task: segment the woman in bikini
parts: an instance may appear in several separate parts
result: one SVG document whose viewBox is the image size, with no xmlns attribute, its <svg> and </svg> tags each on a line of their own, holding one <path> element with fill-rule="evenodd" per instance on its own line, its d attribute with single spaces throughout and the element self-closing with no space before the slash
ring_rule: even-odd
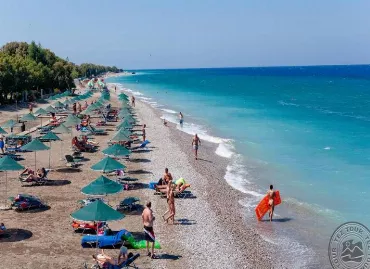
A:
<svg viewBox="0 0 370 269">
<path fill-rule="evenodd" d="M 269 205 L 269 218 L 271 222 L 272 220 L 274 209 L 274 201 L 275 193 L 273 189 L 273 185 L 270 185 L 270 188 L 267 193 L 269 195 L 269 199 L 268 203 Z"/>
</svg>

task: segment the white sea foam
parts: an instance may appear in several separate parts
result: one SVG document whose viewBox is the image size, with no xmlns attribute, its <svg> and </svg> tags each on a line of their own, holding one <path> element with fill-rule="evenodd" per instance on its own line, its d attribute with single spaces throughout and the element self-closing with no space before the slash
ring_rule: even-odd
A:
<svg viewBox="0 0 370 269">
<path fill-rule="evenodd" d="M 230 143 L 226 142 L 220 143 L 215 152 L 218 155 L 222 157 L 229 158 L 231 158 L 233 156 L 234 152 L 234 147 L 230 140 Z"/>
<path fill-rule="evenodd" d="M 144 94 L 138 91 L 132 91 L 132 94 L 135 96 L 143 96 Z"/>
<path fill-rule="evenodd" d="M 153 99 L 149 97 L 147 97 L 141 96 L 137 98 L 140 98 L 138 99 L 145 101 L 143 100 L 148 101 Z"/>
<path fill-rule="evenodd" d="M 325 147 L 324 150 L 330 150 L 332 148 L 330 147 Z"/>
<path fill-rule="evenodd" d="M 177 112 L 173 110 L 169 109 L 161 109 L 162 111 L 172 114 L 177 114 Z"/>
</svg>

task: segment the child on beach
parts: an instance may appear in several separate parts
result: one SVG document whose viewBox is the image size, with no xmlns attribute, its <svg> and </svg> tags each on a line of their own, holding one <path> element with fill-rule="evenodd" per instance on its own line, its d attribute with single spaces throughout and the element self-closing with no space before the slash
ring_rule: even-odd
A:
<svg viewBox="0 0 370 269">
<path fill-rule="evenodd" d="M 273 215 L 274 209 L 274 199 L 275 193 L 273 189 L 273 185 L 270 185 L 270 188 L 267 193 L 269 195 L 269 199 L 268 203 L 269 205 L 269 217 L 271 223 Z"/>
</svg>

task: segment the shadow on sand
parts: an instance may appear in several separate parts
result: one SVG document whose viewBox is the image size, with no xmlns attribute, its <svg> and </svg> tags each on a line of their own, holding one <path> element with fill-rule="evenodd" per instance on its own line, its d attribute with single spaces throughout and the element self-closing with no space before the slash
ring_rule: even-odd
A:
<svg viewBox="0 0 370 269">
<path fill-rule="evenodd" d="M 175 225 L 194 225 L 198 223 L 194 220 L 184 219 L 177 219 L 175 223 Z"/>
<path fill-rule="evenodd" d="M 288 222 L 294 219 L 290 218 L 273 218 L 272 222 L 277 222 L 281 223 Z M 268 219 L 265 219 L 261 220 L 261 222 L 270 222 L 270 220 Z"/>
<path fill-rule="evenodd" d="M 6 233 L 0 234 L 0 243 L 5 242 L 17 242 L 29 239 L 30 238 L 33 236 L 33 233 L 30 231 L 22 229 L 11 229 L 13 228 L 5 230 L 7 231 L 4 232 Z"/>
</svg>

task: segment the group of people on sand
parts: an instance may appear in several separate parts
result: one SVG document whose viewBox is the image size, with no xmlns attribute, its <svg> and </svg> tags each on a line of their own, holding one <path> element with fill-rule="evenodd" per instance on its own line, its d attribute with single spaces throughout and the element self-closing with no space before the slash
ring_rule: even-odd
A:
<svg viewBox="0 0 370 269">
<path fill-rule="evenodd" d="M 37 171 L 36 172 L 29 168 L 27 168 L 20 173 L 20 177 L 23 177 L 23 180 L 27 182 L 30 181 L 38 181 L 46 178 L 47 174 L 47 172 L 45 168 L 44 167 L 37 169 Z"/>
<path fill-rule="evenodd" d="M 89 140 L 86 135 L 83 135 L 81 140 L 79 140 L 76 136 L 72 138 L 72 147 L 74 147 L 80 151 L 83 152 L 89 152 L 93 151 L 94 147 L 98 144 L 93 141 Z"/>
</svg>

